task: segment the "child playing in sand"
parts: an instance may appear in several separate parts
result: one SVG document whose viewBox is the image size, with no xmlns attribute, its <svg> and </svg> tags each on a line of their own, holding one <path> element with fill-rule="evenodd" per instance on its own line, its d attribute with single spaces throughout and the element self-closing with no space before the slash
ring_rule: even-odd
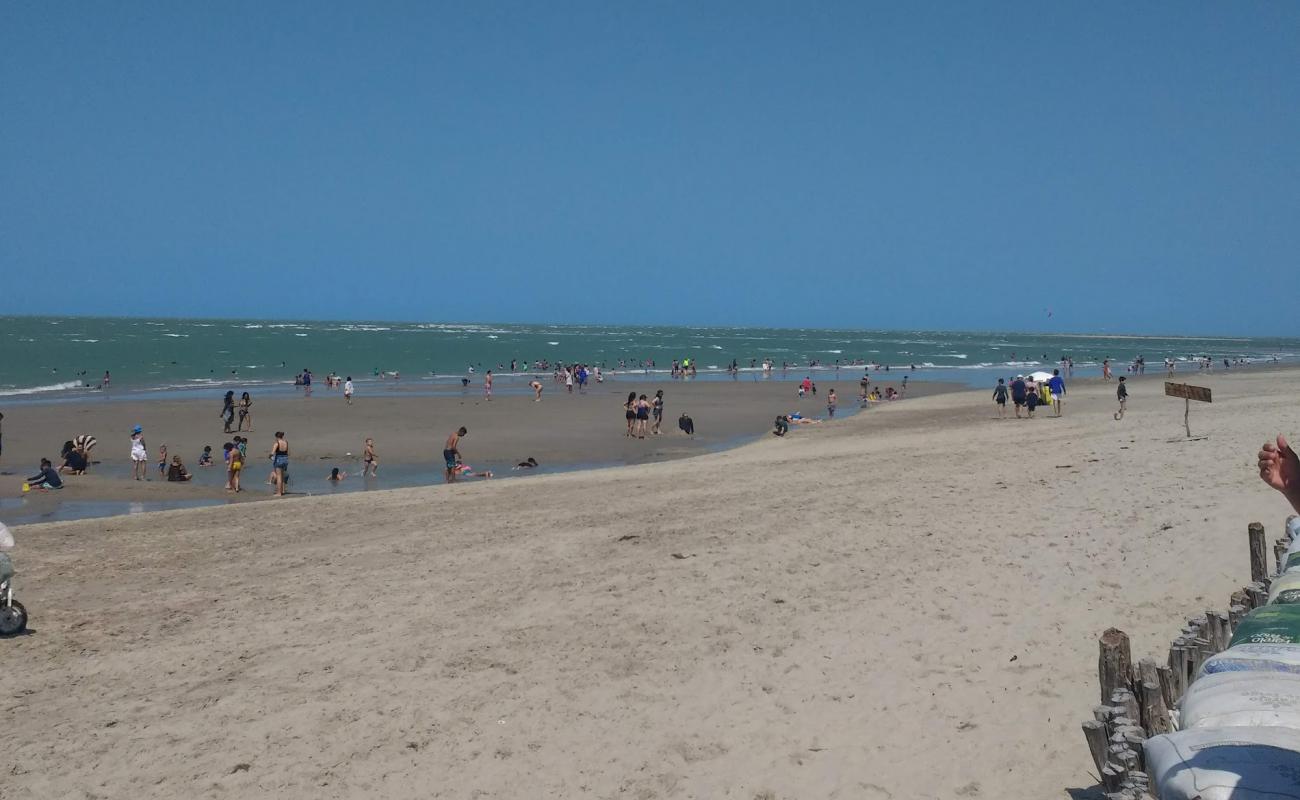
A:
<svg viewBox="0 0 1300 800">
<path fill-rule="evenodd" d="M 1122 420 L 1124 413 L 1125 413 L 1128 394 L 1124 376 L 1119 376 L 1118 381 L 1117 394 L 1117 398 L 1119 405 L 1117 412 L 1113 416 L 1116 421 Z"/>
<path fill-rule="evenodd" d="M 197 462 L 199 467 L 209 467 L 213 465 L 212 452 L 212 447 L 209 445 L 205 445 L 202 453 Z"/>
<path fill-rule="evenodd" d="M 166 443 L 163 443 L 159 449 L 159 455 L 158 470 L 161 476 L 166 473 L 168 464 L 167 453 L 168 452 Z"/>
</svg>

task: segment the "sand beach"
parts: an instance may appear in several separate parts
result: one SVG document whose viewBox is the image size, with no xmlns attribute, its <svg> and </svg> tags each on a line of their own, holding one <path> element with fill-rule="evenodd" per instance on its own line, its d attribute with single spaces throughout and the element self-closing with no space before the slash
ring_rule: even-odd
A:
<svg viewBox="0 0 1300 800">
<path fill-rule="evenodd" d="M 984 390 L 918 398 L 721 452 L 670 461 L 501 481 L 308 498 L 16 528 L 20 594 L 32 612 L 32 631 L 0 646 L 7 687 L 0 709 L 9 744 L 0 755 L 3 797 L 455 797 L 820 798 L 1089 797 L 1095 781 L 1077 724 L 1095 702 L 1095 636 L 1116 623 L 1133 635 L 1135 656 L 1153 653 L 1183 617 L 1223 600 L 1248 571 L 1242 541 L 1249 520 L 1277 524 L 1286 507 L 1254 474 L 1254 453 L 1266 436 L 1297 429 L 1300 372 L 1202 375 L 1216 402 L 1193 410 L 1194 441 L 1183 437 L 1181 402 L 1162 397 L 1158 380 L 1136 381 L 1127 418 L 1113 421 L 1113 384 L 1074 385 L 1061 419 L 998 420 Z"/>
</svg>

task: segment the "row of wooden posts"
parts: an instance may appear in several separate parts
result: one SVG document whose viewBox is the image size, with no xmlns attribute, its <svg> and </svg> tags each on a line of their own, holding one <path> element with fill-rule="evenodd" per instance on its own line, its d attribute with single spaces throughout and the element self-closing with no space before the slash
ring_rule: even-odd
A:
<svg viewBox="0 0 1300 800">
<path fill-rule="evenodd" d="M 1143 754 L 1143 744 L 1147 738 L 1173 731 L 1173 710 L 1206 659 L 1228 647 L 1234 628 L 1249 611 L 1267 604 L 1271 578 L 1268 574 L 1265 529 L 1259 522 L 1248 525 L 1251 583 L 1231 594 L 1226 613 L 1211 610 L 1188 620 L 1180 635 L 1171 642 L 1166 663 L 1160 666 L 1154 658 L 1144 658 L 1133 665 L 1128 635 L 1112 627 L 1100 636 L 1098 672 L 1101 704 L 1094 708 L 1093 717 L 1081 725 L 1107 800 L 1139 800 L 1151 792 Z M 1273 546 L 1278 573 L 1282 572 L 1288 539 L 1278 539 Z"/>
</svg>

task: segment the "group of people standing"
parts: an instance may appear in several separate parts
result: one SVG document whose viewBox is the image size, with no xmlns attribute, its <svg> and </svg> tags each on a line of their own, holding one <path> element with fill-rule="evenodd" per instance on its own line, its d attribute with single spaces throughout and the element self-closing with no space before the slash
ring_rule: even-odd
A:
<svg viewBox="0 0 1300 800">
<path fill-rule="evenodd" d="M 629 393 L 624 405 L 627 428 L 625 436 L 645 439 L 648 427 L 650 435 L 660 435 L 664 406 L 663 390 L 657 390 L 652 400 L 644 394 L 637 395 L 635 391 Z M 649 424 L 653 418 L 653 425 Z"/>
<path fill-rule="evenodd" d="M 1005 418 L 1008 398 L 1012 402 L 1016 418 L 1021 418 L 1021 409 L 1026 409 L 1028 418 L 1034 418 L 1038 405 L 1050 405 L 1058 418 L 1062 413 L 1062 405 L 1066 392 L 1065 383 L 1058 369 L 1054 369 L 1051 378 L 1040 383 L 1032 376 L 1015 375 L 1009 387 L 1004 378 L 999 378 L 993 393 L 993 401 L 998 405 L 999 417 Z"/>
<path fill-rule="evenodd" d="M 249 392 L 243 392 L 238 402 L 238 425 L 232 432 L 231 425 L 235 422 L 236 402 L 234 398 L 234 390 L 226 391 L 223 400 L 223 406 L 220 415 L 224 420 L 224 433 L 236 433 L 244 431 L 247 423 L 247 431 L 252 433 L 252 414 L 251 410 L 252 402 Z"/>
</svg>

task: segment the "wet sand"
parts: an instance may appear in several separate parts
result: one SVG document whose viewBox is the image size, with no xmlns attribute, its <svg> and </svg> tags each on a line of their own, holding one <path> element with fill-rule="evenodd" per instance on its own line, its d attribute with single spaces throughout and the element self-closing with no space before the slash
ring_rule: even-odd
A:
<svg viewBox="0 0 1300 800">
<path fill-rule="evenodd" d="M 837 389 L 841 417 L 858 411 L 857 371 L 846 371 L 846 380 L 818 382 L 819 395 L 799 399 L 793 382 L 768 380 L 639 382 L 625 377 L 572 394 L 548 382 L 541 403 L 520 393 L 523 387 L 499 381 L 495 398 L 488 402 L 476 386 L 457 396 L 357 396 L 349 407 L 338 390 L 315 389 L 310 399 L 299 394 L 254 397 L 248 466 L 239 499 L 264 499 L 274 431 L 285 430 L 291 449 L 291 490 L 300 493 L 424 485 L 442 480 L 442 447 L 447 435 L 462 425 L 470 429 L 461 446 L 464 462 L 479 470 L 491 470 L 499 476 L 521 475 L 510 467 L 531 456 L 541 464 L 540 473 L 584 467 L 663 461 L 717 450 L 766 435 L 776 414 L 797 410 L 809 416 L 826 416 L 826 391 Z M 99 439 L 87 476 L 65 476 L 66 489 L 47 497 L 27 496 L 32 508 L 52 506 L 63 500 L 161 502 L 171 500 L 225 500 L 225 474 L 221 462 L 222 444 L 232 437 L 223 433 L 220 395 L 209 401 L 185 400 L 94 401 L 14 406 L 5 409 L 2 493 L 16 497 L 23 478 L 36 473 L 41 456 L 56 463 L 62 442 L 85 432 Z M 661 436 L 628 439 L 622 405 L 629 390 L 652 396 L 656 388 L 665 390 L 665 417 Z M 151 459 L 149 482 L 130 479 L 129 433 L 134 424 L 143 425 Z M 196 479 L 186 484 L 164 482 L 157 469 L 158 447 L 166 443 L 169 456 L 179 455 Z M 373 437 L 380 457 L 379 479 L 359 482 L 364 438 Z M 909 397 L 914 398 L 961 388 L 951 384 L 909 382 Z M 334 466 L 352 474 L 342 487 L 332 487 L 325 478 Z M 684 411 L 695 421 L 696 435 L 688 438 L 678 430 L 678 418 Z M 203 469 L 196 466 L 204 445 L 212 445 L 216 467 Z"/>
</svg>

